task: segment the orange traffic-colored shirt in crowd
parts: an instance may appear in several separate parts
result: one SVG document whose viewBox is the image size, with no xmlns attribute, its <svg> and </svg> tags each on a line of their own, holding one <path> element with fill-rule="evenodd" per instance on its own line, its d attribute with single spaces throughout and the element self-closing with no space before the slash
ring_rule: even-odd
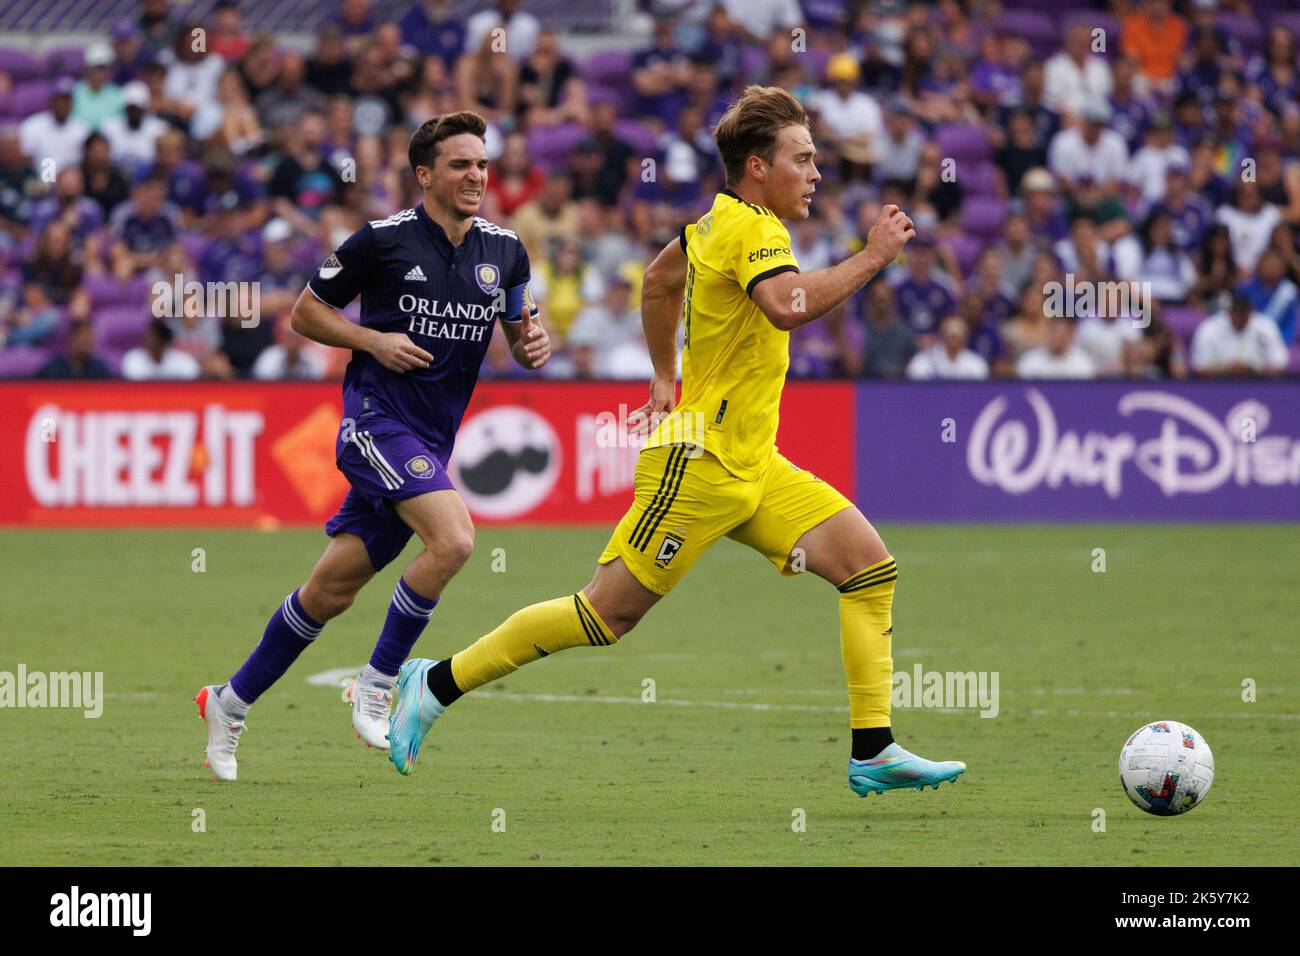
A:
<svg viewBox="0 0 1300 956">
<path fill-rule="evenodd" d="M 1157 23 L 1145 14 L 1138 13 L 1125 18 L 1122 23 L 1122 51 L 1136 60 L 1140 72 L 1151 80 L 1159 82 L 1172 79 L 1176 75 L 1178 58 L 1185 47 L 1188 35 L 1187 23 L 1183 18 L 1170 14 Z"/>
</svg>

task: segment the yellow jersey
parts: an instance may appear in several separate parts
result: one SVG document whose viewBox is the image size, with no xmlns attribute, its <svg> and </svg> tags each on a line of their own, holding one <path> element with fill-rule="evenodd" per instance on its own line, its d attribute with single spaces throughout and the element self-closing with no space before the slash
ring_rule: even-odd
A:
<svg viewBox="0 0 1300 956">
<path fill-rule="evenodd" d="M 646 447 L 683 443 L 700 444 L 738 478 L 752 482 L 761 475 L 775 453 L 780 398 L 789 363 L 788 332 L 777 329 L 749 296 L 759 281 L 784 272 L 799 272 L 787 229 L 769 209 L 744 201 L 728 188 L 717 195 L 709 212 L 682 230 L 680 241 L 689 261 L 683 303 L 684 341 L 681 401 L 651 434 Z"/>
</svg>

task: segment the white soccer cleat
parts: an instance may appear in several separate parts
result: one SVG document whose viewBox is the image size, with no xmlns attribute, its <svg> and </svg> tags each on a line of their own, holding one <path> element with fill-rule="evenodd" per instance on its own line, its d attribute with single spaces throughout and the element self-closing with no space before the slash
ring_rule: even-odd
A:
<svg viewBox="0 0 1300 956">
<path fill-rule="evenodd" d="M 207 725 L 208 737 L 205 765 L 212 771 L 213 779 L 234 781 L 237 777 L 237 764 L 235 754 L 239 739 L 246 726 L 243 720 L 233 718 L 221 704 L 217 685 L 210 685 L 202 688 L 195 697 L 199 715 Z"/>
<path fill-rule="evenodd" d="M 364 683 L 358 678 L 354 678 L 345 689 L 343 699 L 350 702 L 352 707 L 352 723 L 357 737 L 363 741 L 368 748 L 388 749 L 389 718 L 392 710 L 393 698 L 392 688 Z"/>
</svg>

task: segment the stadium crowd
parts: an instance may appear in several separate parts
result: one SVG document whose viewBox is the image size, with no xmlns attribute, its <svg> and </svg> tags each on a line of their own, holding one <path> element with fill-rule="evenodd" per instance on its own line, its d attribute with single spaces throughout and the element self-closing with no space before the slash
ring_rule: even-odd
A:
<svg viewBox="0 0 1300 956">
<path fill-rule="evenodd" d="M 320 378 L 340 375 L 347 355 L 304 341 L 287 326 L 289 309 L 320 260 L 356 228 L 420 201 L 406 158 L 409 134 L 429 116 L 466 107 L 489 119 L 490 184 L 482 215 L 519 233 L 532 257 L 532 289 L 558 349 L 544 374 L 564 378 L 639 378 L 651 374 L 637 315 L 643 264 L 709 206 L 723 180 L 710 129 L 745 83 L 773 84 L 792 91 L 810 111 L 822 177 L 809 220 L 788 225 L 803 270 L 822 269 L 859 249 L 882 203 L 903 205 L 919 231 L 900 261 L 834 313 L 792 334 L 792 377 L 981 378 L 1160 378 L 1296 374 L 1300 273 L 1300 16 L 1283 0 L 1117 0 L 1095 9 L 1047 0 L 802 0 L 673 0 L 640 4 L 648 36 L 580 57 L 522 3 L 506 0 L 459 18 L 445 0 L 418 2 L 397 22 L 378 19 L 367 0 L 345 0 L 305 50 L 246 28 L 238 4 L 225 0 L 203 22 L 181 22 L 167 0 L 146 0 L 103 41 L 34 57 L 21 37 L 0 37 L 0 375 L 63 378 Z M 195 305 L 158 318 L 153 285 L 180 276 L 203 283 L 257 282 L 261 319 L 254 323 Z M 520 375 L 498 335 L 482 370 L 486 378 Z"/>
</svg>

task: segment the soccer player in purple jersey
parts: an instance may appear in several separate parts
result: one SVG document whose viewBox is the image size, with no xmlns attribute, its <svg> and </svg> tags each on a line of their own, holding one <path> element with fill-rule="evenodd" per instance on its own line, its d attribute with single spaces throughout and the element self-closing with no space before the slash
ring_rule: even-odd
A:
<svg viewBox="0 0 1300 956">
<path fill-rule="evenodd" d="M 316 342 L 353 351 L 343 384 L 344 413 L 336 444 L 336 462 L 352 486 L 337 513 L 324 527 L 331 540 L 305 583 L 288 595 L 272 616 L 257 647 L 226 684 L 203 686 L 195 699 L 208 730 L 207 758 L 215 779 L 236 779 L 235 753 L 249 707 L 280 677 L 330 620 L 348 608 L 362 587 L 400 554 L 414 532 L 424 544 L 399 579 L 371 660 L 349 687 L 354 729 L 367 745 L 386 749 L 394 680 L 447 585 L 472 554 L 474 531 L 470 516 L 446 471 L 457 429 L 470 398 L 498 315 L 516 361 L 525 368 L 538 369 L 550 355 L 549 338 L 532 311 L 529 258 L 517 234 L 477 217 L 488 179 L 484 119 L 470 111 L 429 119 L 411 138 L 407 156 L 424 195 L 421 204 L 362 227 L 327 258 L 293 306 L 292 328 Z M 361 323 L 356 326 L 337 313 L 361 295 Z"/>
</svg>

